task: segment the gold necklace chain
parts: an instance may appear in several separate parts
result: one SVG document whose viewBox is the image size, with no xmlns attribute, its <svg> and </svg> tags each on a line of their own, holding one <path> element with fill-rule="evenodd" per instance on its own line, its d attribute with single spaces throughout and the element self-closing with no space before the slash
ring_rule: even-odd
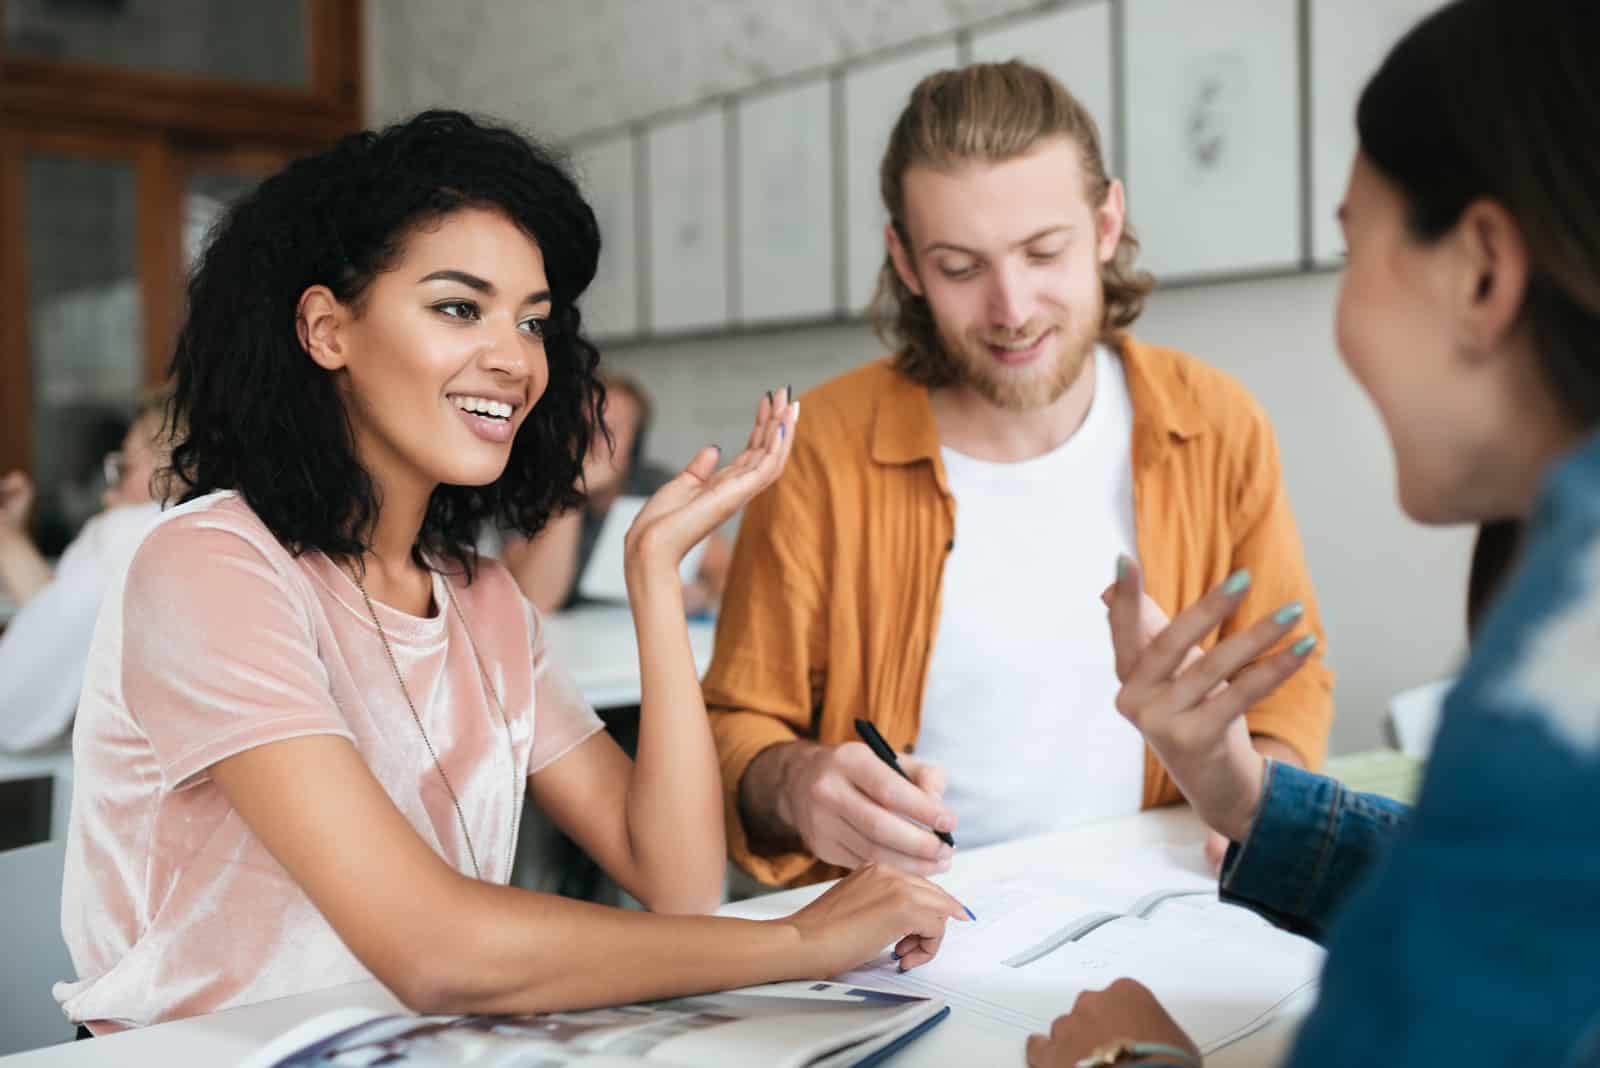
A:
<svg viewBox="0 0 1600 1068">
<path fill-rule="evenodd" d="M 352 577 L 363 598 L 377 631 L 396 680 L 455 810 L 475 875 L 481 882 L 483 878 L 459 798 L 442 766 L 402 676 L 385 631 L 358 570 L 352 567 Z M 480 673 L 480 679 L 498 709 L 510 756 L 512 779 L 511 805 L 512 809 L 512 832 L 507 843 L 505 869 L 509 877 L 511 869 L 511 855 L 517 835 L 518 816 L 515 751 L 506 714 L 498 693 L 491 684 L 471 631 L 447 580 L 445 584 L 447 598 L 462 627 Z"/>
</svg>

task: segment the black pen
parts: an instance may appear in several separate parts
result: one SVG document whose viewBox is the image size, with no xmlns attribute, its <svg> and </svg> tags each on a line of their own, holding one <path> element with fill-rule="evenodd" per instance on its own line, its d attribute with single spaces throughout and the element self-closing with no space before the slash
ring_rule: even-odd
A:
<svg viewBox="0 0 1600 1068">
<path fill-rule="evenodd" d="M 880 759 L 908 782 L 912 781 L 897 759 L 896 755 L 872 723 L 857 717 L 854 721 L 856 732 L 874 753 Z M 936 829 L 932 832 L 945 844 L 954 848 L 955 844 L 952 833 Z"/>
</svg>

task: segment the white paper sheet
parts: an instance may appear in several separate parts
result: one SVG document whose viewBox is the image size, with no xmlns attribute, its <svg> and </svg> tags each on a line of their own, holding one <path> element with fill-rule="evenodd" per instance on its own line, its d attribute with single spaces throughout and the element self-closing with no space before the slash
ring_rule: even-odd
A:
<svg viewBox="0 0 1600 1068">
<path fill-rule="evenodd" d="M 843 977 L 848 981 L 941 998 L 989 1028 L 1024 1034 L 1043 1031 L 1085 991 L 1102 989 L 1119 977 L 1132 977 L 1150 988 L 1206 1054 L 1221 1048 L 1269 1024 L 1287 1003 L 1302 1002 L 1319 975 L 1324 951 L 1307 940 L 1279 930 L 1246 909 L 1219 902 L 1213 878 L 1188 848 L 1153 847 L 1118 865 L 1094 871 L 1074 870 L 1069 857 L 1054 867 L 1012 870 L 973 879 L 946 879 L 942 884 L 979 917 L 974 923 L 951 923 L 938 958 L 903 975 L 889 956 Z"/>
</svg>

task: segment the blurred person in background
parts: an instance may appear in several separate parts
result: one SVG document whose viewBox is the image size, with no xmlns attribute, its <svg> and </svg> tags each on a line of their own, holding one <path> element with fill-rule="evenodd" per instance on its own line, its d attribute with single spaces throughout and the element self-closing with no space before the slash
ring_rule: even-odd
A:
<svg viewBox="0 0 1600 1068">
<path fill-rule="evenodd" d="M 94 624 L 106 585 L 127 562 L 162 505 L 154 485 L 157 470 L 165 464 L 170 436 L 164 432 L 165 393 L 151 393 L 142 401 L 119 449 L 104 456 L 105 489 L 101 497 L 102 511 L 87 522 L 53 567 L 27 533 L 35 493 L 28 474 L 14 470 L 0 478 L 0 587 L 21 609 L 0 638 L 0 751 L 33 749 L 59 740 L 70 726 L 77 703 Z"/>
<path fill-rule="evenodd" d="M 505 539 L 502 558 L 530 600 L 543 612 L 559 611 L 581 601 L 579 582 L 594 553 L 609 509 L 621 496 L 648 498 L 673 478 L 676 473 L 644 460 L 644 450 L 654 411 L 653 402 L 640 383 L 626 375 L 610 371 L 601 376 L 607 390 L 603 418 L 607 434 L 597 435 L 583 470 L 584 505 L 554 518 L 532 540 L 511 535 Z M 691 617 L 708 615 L 716 610 L 726 577 L 730 548 L 721 535 L 711 534 L 694 578 L 684 582 L 685 609 Z"/>
</svg>

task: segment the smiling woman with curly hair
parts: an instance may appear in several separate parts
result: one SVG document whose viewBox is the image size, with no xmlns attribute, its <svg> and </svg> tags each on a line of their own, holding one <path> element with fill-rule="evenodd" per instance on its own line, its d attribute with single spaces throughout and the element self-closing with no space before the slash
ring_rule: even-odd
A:
<svg viewBox="0 0 1600 1068">
<path fill-rule="evenodd" d="M 778 476 L 789 454 L 799 409 L 785 394 L 761 399 L 747 448 L 722 469 L 708 447 L 641 510 L 627 541 L 627 576 L 638 637 L 643 692 L 637 765 L 622 754 L 546 648 L 542 624 L 505 569 L 472 549 L 485 521 L 533 535 L 554 513 L 581 503 L 577 484 L 601 397 L 595 348 L 582 337 L 579 298 L 593 277 L 601 244 L 593 213 L 557 160 L 519 135 L 451 112 L 429 112 L 383 131 L 357 134 L 269 179 L 225 216 L 189 287 L 189 316 L 176 346 L 173 415 L 186 429 L 172 456 L 182 500 L 148 534 L 101 612 L 74 740 L 77 782 L 65 875 L 64 932 L 79 978 L 56 986 L 66 1014 L 98 1034 L 377 976 L 414 1010 L 524 1013 L 666 996 L 761 981 L 836 973 L 895 942 L 912 965 L 932 954 L 956 903 L 931 883 L 867 870 L 798 914 L 772 923 L 696 917 L 719 902 L 725 854 L 718 770 L 686 634 L 678 564 L 686 551 Z M 611 910 L 506 886 L 525 793 L 654 914 Z"/>
</svg>

